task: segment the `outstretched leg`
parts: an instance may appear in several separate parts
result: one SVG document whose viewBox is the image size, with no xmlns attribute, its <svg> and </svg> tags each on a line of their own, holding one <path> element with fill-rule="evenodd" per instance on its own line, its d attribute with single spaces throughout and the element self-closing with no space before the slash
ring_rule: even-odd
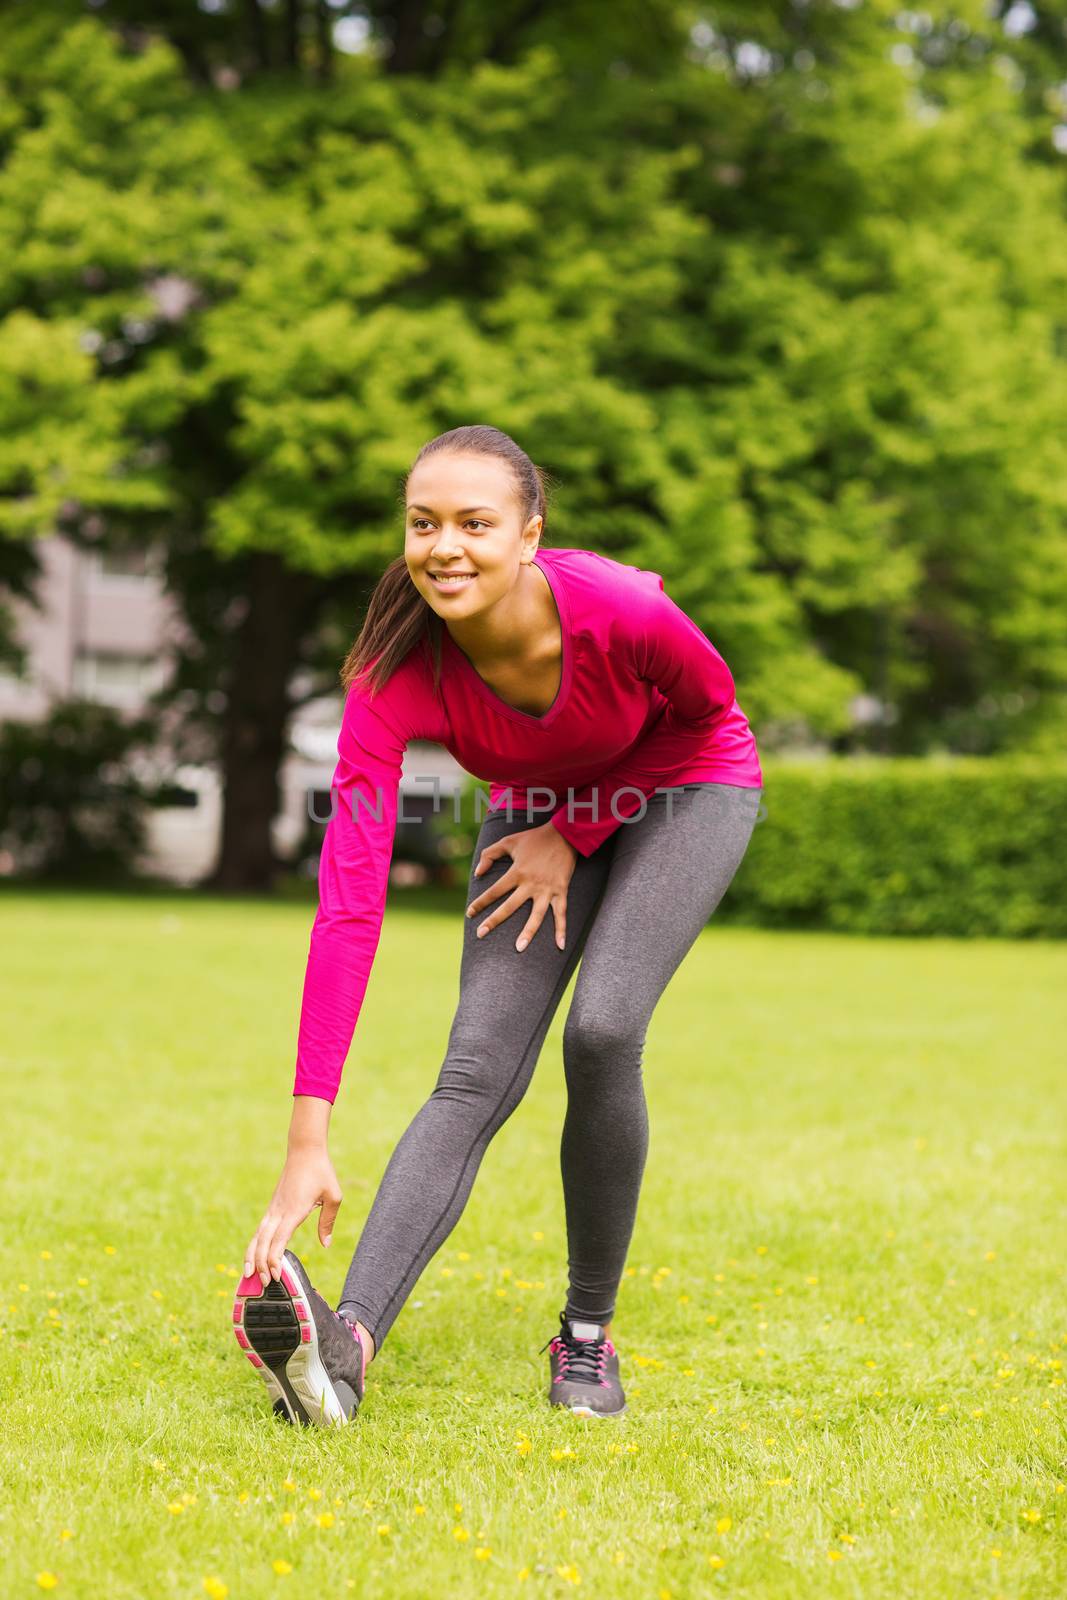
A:
<svg viewBox="0 0 1067 1600">
<path fill-rule="evenodd" d="M 386 1168 L 346 1278 L 338 1309 L 370 1331 L 376 1352 L 424 1268 L 458 1223 L 488 1144 L 519 1103 L 530 1082 L 548 1028 L 571 977 L 607 873 L 611 851 L 604 849 L 577 861 L 568 892 L 567 949 L 556 946 L 554 918 L 549 910 L 526 950 L 518 953 L 514 942 L 529 912 L 529 902 L 479 940 L 476 935 L 477 919 L 465 919 L 460 977 L 460 996 L 436 1086 L 399 1141 Z M 510 867 L 510 857 L 499 858 L 477 879 L 472 872 L 484 848 L 509 833 L 539 825 L 546 817 L 517 812 L 510 822 L 505 811 L 485 817 L 474 853 L 468 888 L 468 903 Z"/>
</svg>

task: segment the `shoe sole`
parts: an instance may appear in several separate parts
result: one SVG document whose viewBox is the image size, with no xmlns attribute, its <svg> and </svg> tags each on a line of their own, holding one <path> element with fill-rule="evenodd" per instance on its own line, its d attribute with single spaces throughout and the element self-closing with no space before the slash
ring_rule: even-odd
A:
<svg viewBox="0 0 1067 1600">
<path fill-rule="evenodd" d="M 580 1404 L 570 1405 L 564 1402 L 555 1401 L 551 1402 L 557 1409 L 565 1409 L 575 1415 L 600 1420 L 616 1419 L 625 1415 L 627 1409 L 626 1405 L 613 1412 L 599 1411 Z"/>
<path fill-rule="evenodd" d="M 257 1276 L 242 1279 L 237 1287 L 232 1315 L 236 1341 L 266 1385 L 276 1412 L 280 1401 L 289 1420 L 298 1425 L 334 1426 L 348 1424 L 356 1396 L 347 1383 L 334 1384 L 321 1361 L 316 1328 L 310 1305 L 295 1274 L 283 1264 L 279 1280 L 271 1279 L 265 1287 Z"/>
</svg>

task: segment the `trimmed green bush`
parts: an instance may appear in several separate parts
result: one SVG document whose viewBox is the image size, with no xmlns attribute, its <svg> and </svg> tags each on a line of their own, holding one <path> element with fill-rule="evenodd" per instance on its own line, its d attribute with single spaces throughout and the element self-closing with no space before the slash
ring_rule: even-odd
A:
<svg viewBox="0 0 1067 1600">
<path fill-rule="evenodd" d="M 821 928 L 867 934 L 1027 937 L 1067 937 L 1067 761 L 1041 757 L 894 759 L 867 758 L 794 761 L 764 759 L 764 803 L 747 855 L 715 919 L 734 923 L 785 928 Z"/>
</svg>

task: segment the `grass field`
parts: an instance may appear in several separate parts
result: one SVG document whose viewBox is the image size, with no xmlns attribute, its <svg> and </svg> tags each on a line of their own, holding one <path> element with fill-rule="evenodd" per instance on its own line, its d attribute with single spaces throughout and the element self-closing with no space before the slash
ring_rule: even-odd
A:
<svg viewBox="0 0 1067 1600">
<path fill-rule="evenodd" d="M 84 1600 L 261 1600 L 595 1594 L 599 1600 L 844 1596 L 873 1600 L 1060 1600 L 1067 1591 L 1065 1195 L 1067 952 L 1062 945 L 888 941 L 708 928 L 660 1001 L 644 1056 L 652 1136 L 638 1222 L 614 1327 L 630 1409 L 621 1423 L 587 1423 L 547 1407 L 547 1353 L 566 1285 L 558 1148 L 564 1101 L 558 1013 L 527 1098 L 490 1147 L 461 1223 L 422 1277 L 386 1342 L 354 1427 L 297 1432 L 276 1421 L 228 1326 L 241 1249 L 266 1205 L 284 1154 L 297 1014 L 312 907 L 181 897 L 30 894 L 1 893 L 4 1113 L 0 1567 L 4 1599 L 49 1588 Z M 334 1300 L 391 1147 L 434 1084 L 456 999 L 461 907 L 426 909 L 401 896 L 393 901 L 333 1122 L 332 1151 L 346 1196 L 330 1252 L 320 1250 L 310 1220 L 294 1239 L 319 1287 Z"/>
</svg>

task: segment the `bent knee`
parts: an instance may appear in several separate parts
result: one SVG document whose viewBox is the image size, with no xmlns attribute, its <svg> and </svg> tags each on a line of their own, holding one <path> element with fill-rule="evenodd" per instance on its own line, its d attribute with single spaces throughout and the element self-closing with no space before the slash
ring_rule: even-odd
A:
<svg viewBox="0 0 1067 1600">
<path fill-rule="evenodd" d="M 628 1018 L 624 1015 L 590 1014 L 576 1014 L 572 1012 L 565 1025 L 563 1040 L 564 1061 L 568 1074 L 604 1066 L 616 1068 L 627 1062 L 639 1065 L 646 1033 L 645 1019 Z"/>
</svg>

